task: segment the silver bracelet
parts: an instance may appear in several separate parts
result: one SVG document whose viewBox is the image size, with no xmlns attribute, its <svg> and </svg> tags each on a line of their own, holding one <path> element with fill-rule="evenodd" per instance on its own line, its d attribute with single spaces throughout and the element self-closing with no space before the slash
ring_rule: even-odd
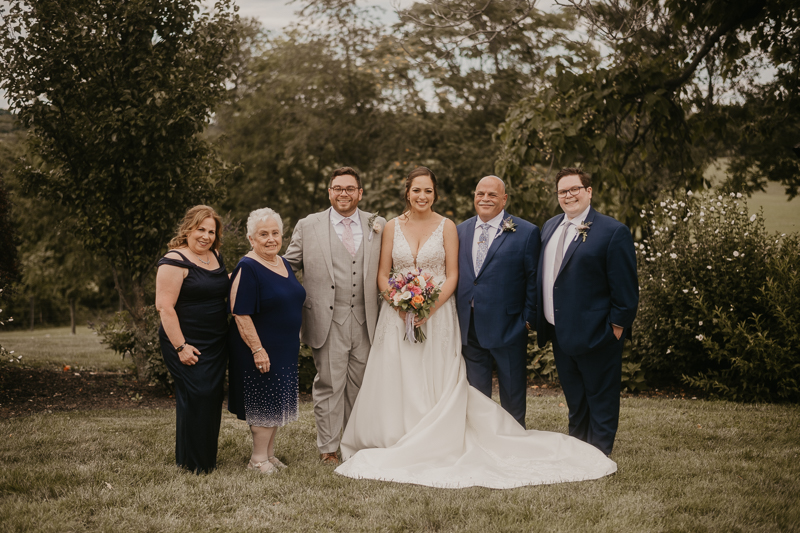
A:
<svg viewBox="0 0 800 533">
<path fill-rule="evenodd" d="M 257 350 L 253 351 L 251 355 L 254 355 L 259 352 L 263 350 L 263 345 L 261 348 L 260 346 Z"/>
</svg>

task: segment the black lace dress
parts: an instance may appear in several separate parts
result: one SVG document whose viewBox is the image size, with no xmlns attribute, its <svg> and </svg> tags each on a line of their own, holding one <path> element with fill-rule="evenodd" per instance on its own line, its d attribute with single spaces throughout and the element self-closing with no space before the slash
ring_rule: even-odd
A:
<svg viewBox="0 0 800 533">
<path fill-rule="evenodd" d="M 215 468 L 222 409 L 224 380 L 227 362 L 227 304 L 228 276 L 221 256 L 215 253 L 220 266 L 214 270 L 208 270 L 198 267 L 179 252 L 171 250 L 181 256 L 182 260 L 162 258 L 157 265 L 170 265 L 189 269 L 183 281 L 175 309 L 185 341 L 199 350 L 198 363 L 188 366 L 181 363 L 178 354 L 161 325 L 159 332 L 164 360 L 175 382 L 176 412 L 176 464 L 197 473 L 208 472 Z"/>
</svg>

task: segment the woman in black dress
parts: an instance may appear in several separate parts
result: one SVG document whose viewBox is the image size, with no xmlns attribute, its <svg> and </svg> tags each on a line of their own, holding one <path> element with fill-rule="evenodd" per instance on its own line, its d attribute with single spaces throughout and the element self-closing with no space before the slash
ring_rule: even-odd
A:
<svg viewBox="0 0 800 533">
<path fill-rule="evenodd" d="M 280 216 L 268 207 L 251 212 L 247 225 L 248 238 L 253 248 L 238 264 L 233 273 L 229 301 L 236 325 L 230 328 L 230 360 L 228 409 L 250 425 L 253 441 L 253 451 L 247 467 L 265 473 L 271 473 L 286 466 L 274 456 L 276 429 L 298 418 L 298 368 L 299 336 L 302 308 L 306 293 L 286 261 L 278 255 L 282 245 L 283 226 Z"/>
<path fill-rule="evenodd" d="M 223 397 L 223 389 L 227 355 L 227 315 L 226 302 L 228 277 L 221 255 L 217 252 L 221 243 L 221 219 L 211 207 L 200 205 L 189 209 L 175 237 L 169 243 L 170 250 L 160 261 L 156 281 L 156 307 L 161 316 L 160 339 L 164 360 L 175 382 L 176 410 L 176 464 L 196 473 L 209 472 L 215 468 Z"/>
</svg>

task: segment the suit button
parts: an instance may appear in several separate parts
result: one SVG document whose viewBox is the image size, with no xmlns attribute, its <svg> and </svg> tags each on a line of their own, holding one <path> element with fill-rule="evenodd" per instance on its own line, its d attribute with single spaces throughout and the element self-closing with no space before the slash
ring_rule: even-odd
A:
<svg viewBox="0 0 800 533">
<path fill-rule="evenodd" d="M 351 308 L 354 308 L 354 305 L 351 305 Z"/>
<path fill-rule="evenodd" d="M 356 272 L 353 272 L 353 275 L 356 275 Z"/>
<path fill-rule="evenodd" d="M 356 287 L 356 284 L 353 284 L 353 287 Z"/>
<path fill-rule="evenodd" d="M 556 286 L 554 286 L 553 289 L 555 290 L 559 287 Z"/>
<path fill-rule="evenodd" d="M 335 286 L 331 286 L 332 289 L 335 289 Z"/>
<path fill-rule="evenodd" d="M 353 261 L 353 264 L 356 264 L 356 261 Z"/>
<path fill-rule="evenodd" d="M 355 297 L 357 295 L 354 294 L 351 296 Z"/>
<path fill-rule="evenodd" d="M 330 309 L 333 310 L 333 306 L 330 306 Z"/>
<path fill-rule="evenodd" d="M 477 281 L 475 281 L 474 284 L 476 287 L 478 285 Z"/>
</svg>

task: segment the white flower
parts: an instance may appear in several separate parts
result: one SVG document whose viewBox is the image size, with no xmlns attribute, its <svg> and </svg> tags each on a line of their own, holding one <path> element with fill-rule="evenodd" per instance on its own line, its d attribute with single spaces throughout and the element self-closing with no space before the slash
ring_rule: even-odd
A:
<svg viewBox="0 0 800 533">
<path fill-rule="evenodd" d="M 677 254 L 673 253 L 671 253 L 670 256 L 670 258 L 674 260 L 678 258 Z"/>
<path fill-rule="evenodd" d="M 671 349 L 669 347 L 666 352 L 666 354 L 670 354 L 671 353 Z"/>
<path fill-rule="evenodd" d="M 748 236 L 749 232 L 745 232 L 744 235 L 745 237 Z"/>
<path fill-rule="evenodd" d="M 735 194 L 734 193 L 730 193 L 730 197 L 733 197 L 731 198 L 735 197 Z"/>
<path fill-rule="evenodd" d="M 690 189 L 687 193 L 687 196 L 692 197 L 693 195 L 693 193 Z"/>
<path fill-rule="evenodd" d="M 395 306 L 399 305 L 399 304 L 401 300 L 401 293 L 398 292 L 393 296 L 392 297 L 393 302 Z"/>
<path fill-rule="evenodd" d="M 703 217 L 705 216 L 705 212 L 703 211 L 702 210 L 699 214 L 699 216 Z"/>
<path fill-rule="evenodd" d="M 654 236 L 658 236 L 660 233 L 657 229 L 654 233 Z"/>
<path fill-rule="evenodd" d="M 711 265 L 707 265 L 707 267 L 705 267 L 709 270 L 712 270 L 712 266 Z"/>
<path fill-rule="evenodd" d="M 11 318 L 8 318 L 8 322 L 13 322 L 13 317 L 9 317 Z"/>
<path fill-rule="evenodd" d="M 422 288 L 426 287 L 426 284 L 427 282 L 423 276 L 418 276 L 416 279 L 417 284 Z"/>
<path fill-rule="evenodd" d="M 660 207 L 665 207 L 666 203 L 665 205 L 665 202 L 660 202 Z"/>
<path fill-rule="evenodd" d="M 681 291 L 685 294 L 689 292 L 688 289 L 684 289 Z"/>
<path fill-rule="evenodd" d="M 737 251 L 734 251 L 733 254 L 734 257 L 739 257 L 740 255 L 741 254 Z"/>
<path fill-rule="evenodd" d="M 721 195 L 719 195 L 718 198 L 718 200 L 722 200 L 723 196 Z M 719 203 L 718 204 L 719 206 Z"/>
<path fill-rule="evenodd" d="M 656 256 L 660 258 L 662 255 L 660 252 L 657 252 Z"/>
<path fill-rule="evenodd" d="M 710 209 L 710 211 L 713 211 L 711 212 L 715 211 L 715 207 L 711 206 Z"/>
<path fill-rule="evenodd" d="M 704 223 L 704 219 L 702 218 L 701 217 L 699 221 L 701 224 Z"/>
<path fill-rule="evenodd" d="M 742 193 L 736 193 L 736 198 L 742 198 L 743 194 L 742 196 Z"/>
<path fill-rule="evenodd" d="M 700 334 L 696 336 L 696 339 L 700 341 L 702 341 L 704 338 L 705 337 L 701 334 Z"/>
<path fill-rule="evenodd" d="M 677 217 L 673 215 L 671 218 L 671 220 L 675 221 L 677 218 Z"/>
<path fill-rule="evenodd" d="M 750 217 L 750 222 L 752 222 L 756 220 L 757 216 L 758 215 L 754 214 Z"/>
<path fill-rule="evenodd" d="M 699 321 L 699 326 L 702 326 L 703 325 L 703 321 Z"/>
</svg>

